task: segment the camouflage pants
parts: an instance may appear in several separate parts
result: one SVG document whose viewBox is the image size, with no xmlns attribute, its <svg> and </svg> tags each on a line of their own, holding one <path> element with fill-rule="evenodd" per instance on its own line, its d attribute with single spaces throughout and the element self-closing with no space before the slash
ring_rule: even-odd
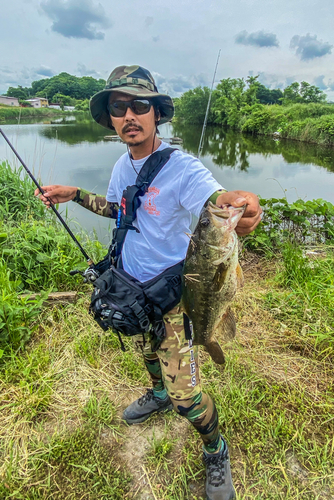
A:
<svg viewBox="0 0 334 500">
<path fill-rule="evenodd" d="M 186 340 L 183 322 L 183 313 L 182 308 L 177 306 L 164 316 L 166 328 L 166 337 L 157 352 L 152 352 L 149 339 L 147 335 L 144 340 L 142 335 L 132 336 L 136 349 L 142 352 L 144 360 L 152 381 L 154 389 L 159 390 L 165 388 L 172 401 L 175 411 L 187 418 L 200 434 L 207 451 L 216 451 L 220 444 L 220 437 L 217 410 L 211 397 L 201 392 L 201 386 L 198 359 L 198 346 L 193 346 L 191 340 Z"/>
</svg>

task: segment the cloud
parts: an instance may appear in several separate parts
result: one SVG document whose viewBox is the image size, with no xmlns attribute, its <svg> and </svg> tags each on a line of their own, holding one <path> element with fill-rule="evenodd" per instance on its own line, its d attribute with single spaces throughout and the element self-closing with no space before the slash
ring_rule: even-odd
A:
<svg viewBox="0 0 334 500">
<path fill-rule="evenodd" d="M 238 33 L 235 37 L 235 41 L 237 44 L 248 45 L 259 47 L 278 47 L 279 43 L 276 34 L 272 33 L 265 33 L 264 31 L 260 31 L 252 33 L 249 33 L 245 30 Z"/>
<path fill-rule="evenodd" d="M 170 78 L 167 78 L 160 74 L 155 72 L 151 72 L 154 78 L 157 86 L 160 92 L 165 93 L 173 97 L 178 97 L 187 91 L 198 86 L 206 86 L 210 85 L 209 80 L 204 74 L 200 74 L 189 77 L 186 77 L 182 75 L 178 75 Z"/>
<path fill-rule="evenodd" d="M 91 76 L 97 79 L 98 79 L 102 78 L 101 73 L 96 71 L 92 69 L 88 69 L 85 64 L 79 63 L 78 62 L 76 73 L 80 75 L 81 76 Z"/>
<path fill-rule="evenodd" d="M 317 40 L 317 35 L 313 35 L 313 36 L 308 33 L 304 36 L 297 35 L 293 36 L 290 42 L 290 49 L 296 49 L 295 54 L 300 57 L 300 59 L 305 61 L 324 56 L 331 53 L 333 46 L 327 42 L 324 42 L 320 40 Z"/>
<path fill-rule="evenodd" d="M 334 82 L 331 78 L 328 83 L 327 90 L 329 90 L 334 91 Z"/>
<path fill-rule="evenodd" d="M 41 67 L 35 70 L 34 70 L 37 75 L 39 75 L 47 77 L 51 77 L 55 75 L 55 72 L 50 68 L 42 65 Z"/>
<path fill-rule="evenodd" d="M 68 38 L 85 38 L 91 40 L 102 40 L 106 35 L 102 32 L 97 30 L 95 25 L 104 28 L 110 27 L 110 22 L 106 16 L 104 9 L 101 4 L 94 5 L 92 0 L 46 0 L 41 3 L 41 7 L 44 12 L 53 22 L 51 30 L 60 34 Z"/>
<path fill-rule="evenodd" d="M 20 85 L 24 87 L 30 87 L 32 82 L 41 79 L 41 77 L 47 77 L 52 76 L 56 73 L 49 68 L 42 66 L 38 68 L 32 68 L 22 67 L 18 70 L 10 69 L 7 67 L 0 67 L 0 94 L 6 93 L 10 86 L 14 87 L 18 87 Z"/>
<path fill-rule="evenodd" d="M 328 87 L 329 86 L 324 83 L 324 75 L 320 75 L 314 79 L 314 84 L 321 90 L 326 90 Z"/>
<path fill-rule="evenodd" d="M 154 42 L 158 42 L 160 40 L 160 36 L 158 34 L 157 36 L 153 36 L 152 39 Z"/>
<path fill-rule="evenodd" d="M 255 73 L 253 72 L 249 72 L 249 74 L 253 73 L 258 75 L 258 81 L 262 84 L 270 89 L 276 89 L 278 88 L 283 89 L 286 85 L 287 87 L 287 80 L 283 77 L 276 74 L 272 74 L 260 71 L 260 72 Z"/>
<path fill-rule="evenodd" d="M 145 19 L 145 26 L 148 27 L 153 24 L 154 20 L 155 19 L 151 16 L 147 16 Z"/>
</svg>

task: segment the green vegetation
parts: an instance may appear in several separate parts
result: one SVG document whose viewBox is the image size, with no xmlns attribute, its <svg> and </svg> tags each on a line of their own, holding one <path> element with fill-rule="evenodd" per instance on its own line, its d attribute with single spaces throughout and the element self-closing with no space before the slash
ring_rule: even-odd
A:
<svg viewBox="0 0 334 500">
<path fill-rule="evenodd" d="M 63 102 L 64 105 L 74 105 L 76 100 L 83 100 L 88 99 L 94 94 L 104 88 L 106 82 L 102 79 L 97 80 L 92 77 L 87 76 L 79 77 L 63 72 L 52 77 L 39 80 L 32 82 L 31 87 L 24 87 L 18 86 L 17 88 L 9 87 L 6 95 L 12 97 L 16 97 L 21 100 L 25 100 L 31 97 L 42 97 L 46 98 L 51 102 Z"/>
<path fill-rule="evenodd" d="M 290 205 L 286 198 L 278 199 L 275 198 L 267 199 L 260 198 L 260 203 L 263 208 L 264 214 L 262 221 L 251 235 L 244 241 L 245 246 L 251 250 L 260 250 L 269 253 L 285 247 L 288 241 L 298 245 L 303 244 L 334 244 L 334 205 L 321 199 L 309 201 L 297 200 Z"/>
<path fill-rule="evenodd" d="M 117 337 L 100 329 L 87 312 L 90 288 L 83 289 L 81 278 L 71 278 L 64 272 L 83 262 L 81 256 L 48 211 L 32 196 L 33 186 L 19 171 L 13 171 L 4 162 L 0 168 L 0 194 L 7 204 L 2 206 L 0 236 L 0 277 L 2 300 L 6 299 L 15 314 L 7 314 L 7 324 L 0 315 L 1 358 L 0 363 L 0 499 L 24 500 L 137 499 L 139 495 L 164 500 L 203 500 L 204 469 L 201 460 L 201 441 L 187 422 L 175 413 L 159 414 L 143 425 L 129 427 L 120 421 L 123 408 L 142 392 L 148 381 L 141 356 L 133 351 L 130 340 L 124 339 L 127 351 L 121 352 Z M 245 285 L 233 303 L 238 320 L 237 338 L 225 347 L 227 361 L 225 371 L 216 366 L 205 352 L 201 352 L 201 370 L 204 390 L 213 396 L 219 410 L 221 430 L 229 442 L 233 474 L 239 498 L 243 500 L 313 500 L 317 498 L 330 498 L 334 487 L 334 419 L 334 389 L 333 366 L 334 357 L 333 316 L 334 298 L 333 205 L 322 200 L 289 204 L 282 200 L 261 200 L 265 213 L 262 225 L 253 236 L 246 239 L 245 245 L 258 252 L 243 251 L 241 261 L 245 276 Z M 18 293 L 23 289 L 47 291 L 55 287 L 55 278 L 59 289 L 81 289 L 79 302 L 61 307 L 41 308 L 41 303 L 22 302 Z M 103 254 L 103 248 L 91 242 L 96 260 Z M 49 261 L 52 253 L 53 260 L 62 259 L 63 271 Z M 26 258 L 26 271 L 21 261 L 20 252 Z M 42 265 L 49 266 L 49 279 Z"/>
<path fill-rule="evenodd" d="M 85 267 L 81 254 L 67 233 L 61 229 L 52 212 L 45 210 L 41 202 L 33 196 L 35 187 L 33 182 L 22 176 L 22 168 L 13 171 L 7 162 L 1 162 L 0 167 L 0 194 L 3 202 L 0 208 L 0 270 L 2 294 L 0 296 L 0 355 L 11 346 L 14 350 L 23 346 L 36 326 L 42 300 L 50 291 L 79 289 L 81 286 L 76 279 L 68 274 L 71 269 Z M 89 240 L 86 236 L 78 234 L 78 238 L 93 258 L 98 260 L 102 255 L 104 250 L 99 242 Z M 17 292 L 42 292 L 42 298 L 31 302 L 26 298 L 19 297 Z"/>
<path fill-rule="evenodd" d="M 294 82 L 282 92 L 278 89 L 270 90 L 258 82 L 257 77 L 249 77 L 245 80 L 241 78 L 221 80 L 212 94 L 212 102 L 208 119 L 208 123 L 231 128 L 245 132 L 255 134 L 272 135 L 276 133 L 280 137 L 321 144 L 334 145 L 334 106 L 326 103 L 326 95 L 318 88 L 306 82 Z M 203 123 L 210 89 L 198 87 L 185 93 L 176 101 L 175 114 L 176 122 L 191 124 Z"/>
<path fill-rule="evenodd" d="M 60 104 L 62 110 L 64 106 L 75 106 L 76 111 L 80 111 L 85 112 L 89 111 L 89 99 L 97 92 L 103 89 L 106 82 L 102 79 L 97 80 L 92 77 L 87 76 L 79 77 L 63 72 L 58 75 L 32 82 L 31 87 L 9 87 L 7 91 L 6 95 L 12 97 L 17 97 L 22 105 L 29 106 L 27 99 L 34 97 L 45 97 L 49 102 Z M 26 108 L 14 110 L 11 106 L 6 111 L 5 107 L 0 107 L 0 121 L 20 115 L 25 116 L 33 116 L 52 115 L 54 111 L 60 112 L 59 110 Z M 30 115 L 28 110 L 31 111 Z"/>
<path fill-rule="evenodd" d="M 25 107 L 27 108 L 19 107 L 14 107 L 4 106 L 0 108 L 0 123 L 8 120 L 15 119 L 20 120 L 21 118 L 34 117 L 41 117 L 60 116 L 64 114 L 63 110 L 59 110 L 50 108 L 39 108 Z"/>
</svg>

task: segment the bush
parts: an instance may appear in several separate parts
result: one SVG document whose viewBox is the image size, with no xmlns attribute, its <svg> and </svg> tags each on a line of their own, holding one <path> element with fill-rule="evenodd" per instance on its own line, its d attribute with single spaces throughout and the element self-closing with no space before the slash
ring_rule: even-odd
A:
<svg viewBox="0 0 334 500">
<path fill-rule="evenodd" d="M 334 206 L 329 202 L 320 199 L 309 201 L 305 201 L 300 199 L 290 204 L 285 198 L 279 199 L 266 199 L 260 198 L 260 203 L 264 211 L 264 215 L 262 220 L 253 233 L 244 240 L 244 246 L 252 250 L 266 251 L 281 247 L 287 239 L 292 240 L 298 244 L 311 243 L 330 243 L 334 241 Z"/>
<path fill-rule="evenodd" d="M 27 177 L 23 177 L 24 171 L 23 167 L 13 169 L 7 161 L 5 161 L 0 163 L 0 197 L 1 201 L 0 208 L 0 220 L 16 219 L 32 215 L 37 221 L 48 216 L 48 214 L 40 200 L 32 195 L 36 186 Z"/>
<path fill-rule="evenodd" d="M 22 169 L 12 169 L 8 163 L 4 162 L 0 164 L 0 192 L 3 202 L 0 209 L 0 358 L 4 351 L 5 347 L 16 349 L 23 345 L 30 337 L 36 326 L 36 320 L 40 310 L 42 298 L 31 302 L 19 296 L 22 291 L 41 292 L 44 301 L 48 292 L 54 290 L 65 290 L 82 289 L 82 280 L 69 275 L 69 271 L 75 268 L 85 269 L 87 266 L 79 250 L 68 234 L 59 224 L 53 213 L 45 209 L 44 205 L 32 195 L 35 188 L 34 183 L 27 177 L 21 177 Z M 87 235 L 81 234 L 77 236 L 89 254 L 97 262 L 106 252 L 102 245 L 97 241 L 90 241 Z"/>
<path fill-rule="evenodd" d="M 334 105 L 314 104 L 297 104 L 286 107 L 276 106 L 278 105 L 257 107 L 244 122 L 241 131 L 254 134 L 272 134 L 275 132 L 279 132 L 282 138 L 286 138 L 308 142 L 329 145 L 334 145 Z"/>
<path fill-rule="evenodd" d="M 40 312 L 41 304 L 46 295 L 45 293 L 38 299 L 31 301 L 26 298 L 20 298 L 17 293 L 17 289 L 19 284 L 19 280 L 13 280 L 12 274 L 8 268 L 4 260 L 0 258 L 0 286 L 1 290 L 0 297 L 0 359 L 6 350 L 10 347 L 15 350 L 24 345 L 30 337 L 37 325 L 36 321 Z"/>
</svg>

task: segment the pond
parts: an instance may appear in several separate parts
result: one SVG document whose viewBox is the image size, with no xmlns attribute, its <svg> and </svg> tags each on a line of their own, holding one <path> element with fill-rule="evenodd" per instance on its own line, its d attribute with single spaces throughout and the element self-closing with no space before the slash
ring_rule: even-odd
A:
<svg viewBox="0 0 334 500">
<path fill-rule="evenodd" d="M 263 197 L 286 197 L 291 202 L 298 198 L 309 199 L 323 198 L 334 203 L 334 150 L 295 141 L 275 140 L 271 138 L 246 136 L 232 131 L 207 127 L 201 160 L 219 182 L 228 190 L 238 189 L 249 190 Z M 104 137 L 111 134 L 90 119 L 75 119 L 69 117 L 53 123 L 49 121 L 0 125 L 29 168 L 45 185 L 52 183 L 79 186 L 105 196 L 113 165 L 126 150 L 126 146 L 119 142 L 105 141 Z M 61 206 L 61 210 L 71 221 L 71 226 L 76 228 L 78 223 L 89 231 L 95 231 L 101 242 L 108 243 L 114 222 L 90 212 L 71 202 Z M 166 124 L 159 128 L 161 138 L 177 136 L 183 139 L 182 145 L 174 146 L 196 156 L 201 133 L 201 127 Z M 4 139 L 0 136 L 0 161 L 6 159 L 12 164 L 19 164 Z"/>
</svg>

